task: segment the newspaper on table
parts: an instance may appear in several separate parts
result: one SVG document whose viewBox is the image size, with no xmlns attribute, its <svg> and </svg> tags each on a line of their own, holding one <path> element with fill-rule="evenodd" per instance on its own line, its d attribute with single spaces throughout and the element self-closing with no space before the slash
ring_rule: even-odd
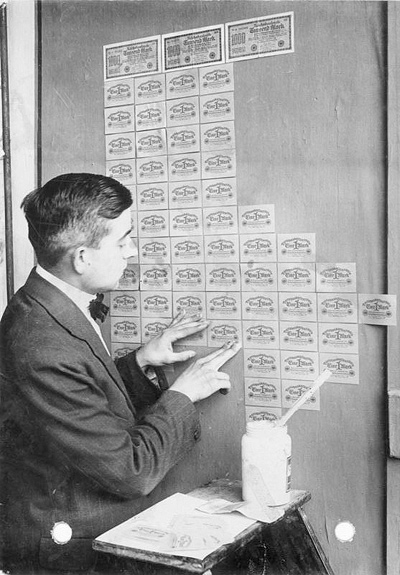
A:
<svg viewBox="0 0 400 575">
<path fill-rule="evenodd" d="M 145 551 L 203 559 L 213 551 L 225 544 L 233 542 L 236 536 L 257 521 L 271 522 L 282 516 L 284 511 L 267 507 L 261 508 L 256 505 L 242 502 L 234 503 L 220 499 L 216 499 L 206 502 L 202 499 L 179 493 L 178 492 L 96 538 L 95 543 L 108 544 L 114 547 L 121 547 L 141 551 Z"/>
</svg>

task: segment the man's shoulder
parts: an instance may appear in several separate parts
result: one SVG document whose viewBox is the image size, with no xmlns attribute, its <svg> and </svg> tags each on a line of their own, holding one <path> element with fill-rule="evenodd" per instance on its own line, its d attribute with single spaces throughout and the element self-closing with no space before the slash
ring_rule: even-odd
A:
<svg viewBox="0 0 400 575">
<path fill-rule="evenodd" d="M 59 321 L 39 302 L 34 299 L 22 289 L 11 301 L 1 321 L 0 330 L 0 363 L 16 373 L 27 372 L 37 369 L 42 365 L 56 365 L 67 360 L 72 361 L 76 364 L 86 361 L 87 348 L 82 349 L 82 341 L 72 336 L 69 330 Z"/>
<path fill-rule="evenodd" d="M 11 299 L 7 307 L 1 320 L 1 336 L 8 338 L 12 336 L 14 340 L 18 337 L 22 341 L 36 333 L 44 340 L 54 329 L 60 329 L 60 324 L 49 311 L 52 306 L 54 310 L 56 301 L 58 297 L 57 290 L 48 290 L 45 281 L 38 276 L 32 278 L 32 273 L 23 287 L 19 289 Z M 60 294 L 60 307 L 64 308 L 69 305 L 69 301 Z"/>
<path fill-rule="evenodd" d="M 14 345 L 23 344 L 24 340 L 31 337 L 35 333 L 44 339 L 49 330 L 54 324 L 54 320 L 46 311 L 46 309 L 21 288 L 12 298 L 5 311 L 0 323 L 2 346 L 3 348 L 4 340 L 12 339 Z"/>
<path fill-rule="evenodd" d="M 0 340 L 1 354 L 5 354 L 12 348 L 13 353 L 28 358 L 35 354 L 42 355 L 45 349 L 55 355 L 68 353 L 73 354 L 87 354 L 87 343 L 94 349 L 100 349 L 100 354 L 103 350 L 103 345 L 87 318 L 71 299 L 60 290 L 36 274 L 31 275 L 27 282 L 14 296 L 6 309 L 0 325 Z"/>
</svg>

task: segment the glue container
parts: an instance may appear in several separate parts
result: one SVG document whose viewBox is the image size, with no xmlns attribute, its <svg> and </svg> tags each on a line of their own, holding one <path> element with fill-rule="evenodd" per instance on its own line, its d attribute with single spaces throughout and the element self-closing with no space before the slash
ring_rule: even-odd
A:
<svg viewBox="0 0 400 575">
<path fill-rule="evenodd" d="M 244 501 L 257 502 L 261 505 L 281 505 L 289 502 L 290 498 L 291 472 L 291 439 L 287 432 L 287 426 L 278 426 L 268 421 L 249 421 L 246 426 L 246 432 L 242 439 L 242 495 Z"/>
</svg>

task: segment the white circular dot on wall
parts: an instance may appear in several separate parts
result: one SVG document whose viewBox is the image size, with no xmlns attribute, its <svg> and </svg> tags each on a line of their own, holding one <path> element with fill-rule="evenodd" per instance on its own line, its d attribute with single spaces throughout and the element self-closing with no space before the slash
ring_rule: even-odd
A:
<svg viewBox="0 0 400 575">
<path fill-rule="evenodd" d="M 353 541 L 354 536 L 356 531 L 354 525 L 349 521 L 340 521 L 336 526 L 334 531 L 336 536 L 337 540 L 344 543 Z"/>
</svg>

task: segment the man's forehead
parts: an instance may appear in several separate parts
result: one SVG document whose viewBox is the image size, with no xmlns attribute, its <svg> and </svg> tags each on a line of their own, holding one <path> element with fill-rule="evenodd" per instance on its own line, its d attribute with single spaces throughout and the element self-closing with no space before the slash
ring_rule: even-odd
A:
<svg viewBox="0 0 400 575">
<path fill-rule="evenodd" d="M 117 218 L 113 219 L 108 222 L 109 235 L 124 236 L 131 228 L 131 216 L 130 209 L 128 209 L 123 212 Z"/>
</svg>

